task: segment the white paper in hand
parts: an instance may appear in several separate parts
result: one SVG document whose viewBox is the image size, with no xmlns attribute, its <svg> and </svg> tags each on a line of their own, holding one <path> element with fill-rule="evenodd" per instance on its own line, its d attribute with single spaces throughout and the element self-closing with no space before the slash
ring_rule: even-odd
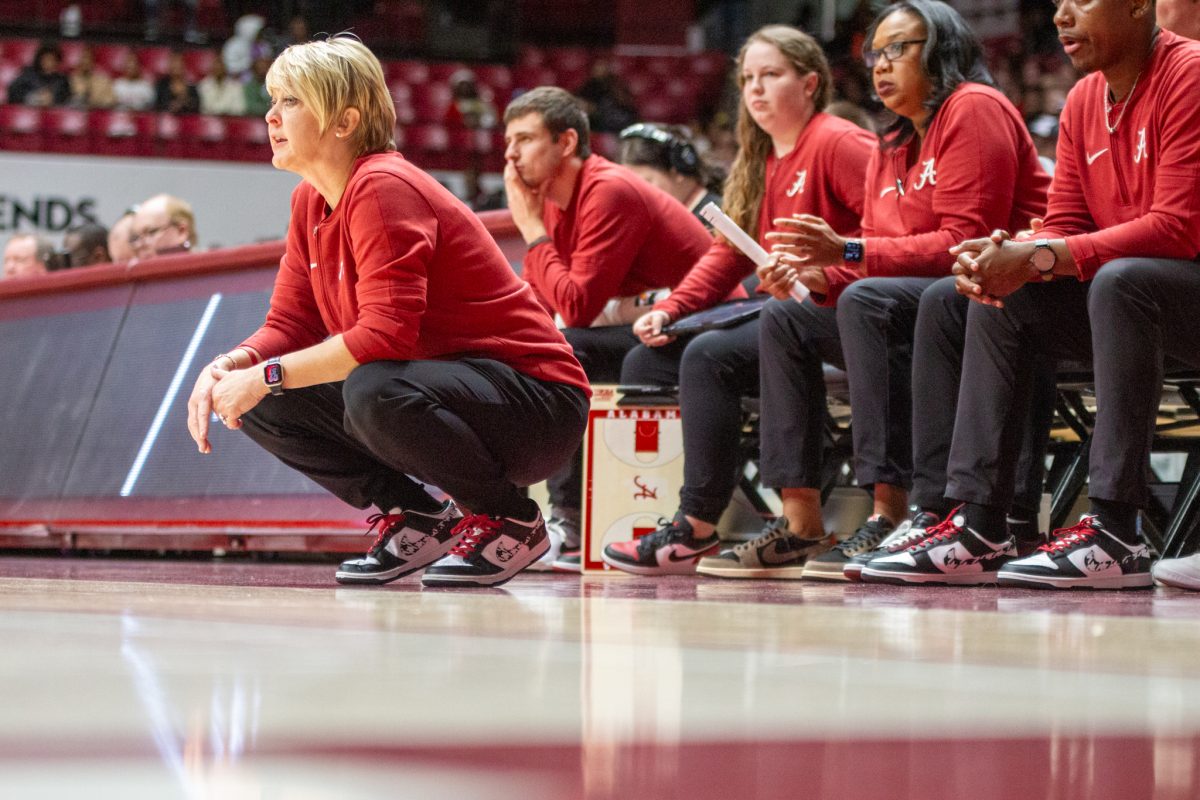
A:
<svg viewBox="0 0 1200 800">
<path fill-rule="evenodd" d="M 713 202 L 710 202 L 700 209 L 700 216 L 706 220 L 736 248 L 752 261 L 757 268 L 765 265 L 769 259 L 769 254 L 748 234 L 742 229 Z M 790 295 L 799 302 L 804 300 L 809 294 L 807 287 L 797 281 L 790 289 Z"/>
</svg>

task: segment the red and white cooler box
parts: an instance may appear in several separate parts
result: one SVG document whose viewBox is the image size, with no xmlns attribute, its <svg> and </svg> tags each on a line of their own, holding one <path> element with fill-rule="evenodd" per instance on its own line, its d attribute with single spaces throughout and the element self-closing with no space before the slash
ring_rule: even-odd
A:
<svg viewBox="0 0 1200 800">
<path fill-rule="evenodd" d="M 622 404 L 615 385 L 595 385 L 583 449 L 583 505 L 581 522 L 583 567 L 585 573 L 608 569 L 601 559 L 606 544 L 637 538 L 658 529 L 660 518 L 670 518 L 676 511 L 683 482 L 683 447 L 679 405 Z"/>
</svg>

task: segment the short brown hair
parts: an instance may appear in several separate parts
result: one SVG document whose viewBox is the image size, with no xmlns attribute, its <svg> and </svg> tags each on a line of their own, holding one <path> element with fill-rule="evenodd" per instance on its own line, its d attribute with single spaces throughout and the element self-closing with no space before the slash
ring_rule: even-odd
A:
<svg viewBox="0 0 1200 800">
<path fill-rule="evenodd" d="M 587 116 L 578 100 L 568 92 L 558 87 L 550 86 L 541 86 L 524 93 L 512 101 L 505 110 L 504 121 L 506 125 L 513 120 L 531 113 L 539 113 L 554 142 L 568 129 L 576 130 L 578 137 L 578 142 L 575 154 L 581 158 L 586 158 L 591 154 L 590 141 L 590 129 Z"/>
</svg>

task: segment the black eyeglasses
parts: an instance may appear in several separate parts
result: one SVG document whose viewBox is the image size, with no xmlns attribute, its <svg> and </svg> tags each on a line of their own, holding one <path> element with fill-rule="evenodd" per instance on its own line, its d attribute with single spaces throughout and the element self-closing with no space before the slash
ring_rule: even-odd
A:
<svg viewBox="0 0 1200 800">
<path fill-rule="evenodd" d="M 904 40 L 891 42 L 879 49 L 868 50 L 864 51 L 864 62 L 868 68 L 873 68 L 882 57 L 890 63 L 902 57 L 907 46 L 913 44 L 922 44 L 928 40 L 922 39 L 920 40 Z"/>
</svg>

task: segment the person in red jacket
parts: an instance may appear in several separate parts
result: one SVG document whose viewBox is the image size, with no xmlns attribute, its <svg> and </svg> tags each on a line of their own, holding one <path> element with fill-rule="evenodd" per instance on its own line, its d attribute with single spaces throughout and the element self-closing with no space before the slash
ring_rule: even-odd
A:
<svg viewBox="0 0 1200 800">
<path fill-rule="evenodd" d="M 1062 113 L 1055 177 L 1044 227 L 1034 235 L 970 240 L 955 248 L 959 289 L 978 302 L 970 308 L 959 408 L 949 463 L 947 495 L 966 503 L 948 525 L 941 547 L 967 558 L 984 559 L 1002 586 L 1122 588 L 1151 584 L 1149 549 L 1139 536 L 1136 514 L 1149 498 L 1146 480 L 1164 369 L 1175 365 L 1200 366 L 1200 264 L 1200 104 L 1200 44 L 1156 27 L 1154 3 L 1147 0 L 1062 0 L 1053 15 L 1065 51 L 1074 66 L 1088 74 L 1071 90 Z M 1028 393 L 1028 363 L 1035 353 L 1092 362 L 1098 405 L 1089 459 L 1089 513 L 1033 555 L 1015 560 L 1008 551 L 993 555 L 1003 508 L 1011 491 L 1014 446 L 1010 413 Z M 916 569 L 937 569 L 921 560 Z"/>
<path fill-rule="evenodd" d="M 341 36 L 289 47 L 272 65 L 267 81 L 273 103 L 266 116 L 275 166 L 304 177 L 294 193 L 287 242 L 265 323 L 257 332 L 201 371 L 189 401 L 189 429 L 202 453 L 212 452 L 207 433 L 210 412 L 351 505 L 380 509 L 369 521 L 379 534 L 365 557 L 343 562 L 336 576 L 343 583 L 384 583 L 425 568 L 425 585 L 500 585 L 543 554 L 549 546 L 539 509 L 518 490 L 557 470 L 579 443 L 585 423 L 589 392 L 584 372 L 528 285 L 517 277 L 479 219 L 441 185 L 393 150 L 395 112 L 378 60 L 356 39 Z M 420 482 L 436 486 L 453 499 L 437 501 Z"/>
<path fill-rule="evenodd" d="M 505 188 L 513 220 L 528 246 L 522 273 L 546 307 L 560 319 L 564 334 L 592 382 L 616 382 L 624 355 L 638 342 L 629 325 L 647 305 L 639 305 L 638 295 L 675 286 L 713 241 L 703 224 L 679 201 L 630 170 L 590 151 L 588 119 L 577 99 L 564 90 L 547 85 L 518 96 L 505 111 Z M 578 452 L 567 467 L 549 480 L 551 515 L 548 525 L 554 545 L 538 568 L 548 568 L 562 550 L 578 552 L 582 462 Z"/>
<path fill-rule="evenodd" d="M 759 319 L 677 340 L 661 332 L 666 323 L 717 304 L 753 272 L 753 263 L 719 238 L 673 292 L 633 325 L 643 343 L 624 359 L 621 383 L 679 387 L 684 447 L 684 480 L 678 512 L 668 524 L 636 541 L 612 543 L 603 550 L 603 561 L 618 569 L 644 575 L 694 572 L 703 555 L 716 552 L 719 540 L 715 527 L 737 484 L 742 396 L 759 391 Z M 858 235 L 862 210 L 864 173 L 876 140 L 871 133 L 823 111 L 832 95 L 831 73 L 819 44 L 804 32 L 785 26 L 768 26 L 751 35 L 739 54 L 737 76 L 742 95 L 738 124 L 739 149 L 725 192 L 726 213 L 765 245 L 774 219 L 799 213 L 822 215 L 842 234 Z M 781 519 L 768 524 L 756 542 L 781 556 L 774 566 L 780 569 L 799 563 L 814 548 L 829 548 L 826 538 L 805 541 Z M 823 332 L 833 329 L 833 310 L 788 300 L 806 325 Z M 835 338 L 826 338 L 832 345 L 822 356 L 840 363 Z"/>
<path fill-rule="evenodd" d="M 834 304 L 849 381 L 856 482 L 873 490 L 874 512 L 851 538 L 806 563 L 802 577 L 843 580 L 849 559 L 879 547 L 889 536 L 920 530 L 938 520 L 924 500 L 909 520 L 908 491 L 913 479 L 913 394 L 910 381 L 915 326 L 923 295 L 953 268 L 949 247 L 966 237 L 984 235 L 998 227 L 1024 227 L 1044 213 L 1049 181 L 1019 112 L 991 83 L 979 41 L 958 12 L 940 0 L 909 0 L 888 6 L 868 28 L 864 53 L 878 95 L 896 118 L 883 134 L 868 170 L 862 238 L 838 236 L 825 221 L 810 215 L 782 222 L 786 231 L 775 234 L 778 264 L 759 271 L 767 288 L 781 298 L 798 279 L 824 304 Z M 811 356 L 813 345 L 794 324 L 795 308 L 785 303 L 765 311 L 762 345 L 762 430 L 764 483 L 781 488 L 785 512 L 803 534 L 816 537 L 824 531 L 819 492 L 821 431 L 818 420 L 801 429 L 787 410 L 798 405 L 819 409 L 811 386 L 821 379 Z M 942 480 L 932 502 L 941 505 Z M 947 440 L 954 421 L 951 413 L 945 426 Z M 953 407 L 953 396 L 938 402 Z M 943 291 L 955 296 L 948 282 Z"/>
</svg>

